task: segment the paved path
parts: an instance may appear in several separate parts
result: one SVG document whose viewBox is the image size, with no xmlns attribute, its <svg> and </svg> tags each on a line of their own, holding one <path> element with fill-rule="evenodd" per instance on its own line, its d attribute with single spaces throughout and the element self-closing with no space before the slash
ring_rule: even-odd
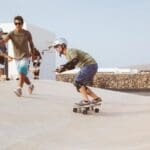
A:
<svg viewBox="0 0 150 150">
<path fill-rule="evenodd" d="M 13 92 L 16 85 L 16 81 L 1 81 L 0 84 L 0 150 L 150 150 L 150 97 L 147 97 L 118 92 L 99 89 L 93 89 L 97 94 L 102 96 L 103 100 L 103 105 L 100 114 L 93 114 L 85 115 L 72 112 L 73 103 L 80 100 L 80 96 L 76 91 L 72 84 L 53 81 L 34 81 L 35 89 L 33 95 L 27 95 L 25 86 L 24 91 L 24 97 L 16 97 Z"/>
</svg>

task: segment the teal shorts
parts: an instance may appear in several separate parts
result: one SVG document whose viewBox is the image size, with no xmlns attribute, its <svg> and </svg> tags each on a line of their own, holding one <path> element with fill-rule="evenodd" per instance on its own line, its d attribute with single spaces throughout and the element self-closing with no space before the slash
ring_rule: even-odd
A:
<svg viewBox="0 0 150 150">
<path fill-rule="evenodd" d="M 29 58 L 24 58 L 20 60 L 16 60 L 17 68 L 18 73 L 21 73 L 27 75 L 28 74 L 29 66 Z"/>
</svg>

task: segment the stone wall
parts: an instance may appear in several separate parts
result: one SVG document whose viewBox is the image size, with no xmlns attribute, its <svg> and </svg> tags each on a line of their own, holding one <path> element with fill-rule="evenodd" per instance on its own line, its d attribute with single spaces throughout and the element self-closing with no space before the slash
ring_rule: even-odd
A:
<svg viewBox="0 0 150 150">
<path fill-rule="evenodd" d="M 94 78 L 94 80 L 92 86 L 95 87 L 103 88 L 107 89 L 126 90 L 131 89 L 135 90 L 140 89 L 150 89 L 150 73 L 146 73 L 130 74 L 122 74 L 104 73 L 97 73 Z M 59 81 L 69 82 L 73 82 L 73 78 L 75 77 L 75 74 L 57 74 L 56 76 L 56 80 Z"/>
</svg>

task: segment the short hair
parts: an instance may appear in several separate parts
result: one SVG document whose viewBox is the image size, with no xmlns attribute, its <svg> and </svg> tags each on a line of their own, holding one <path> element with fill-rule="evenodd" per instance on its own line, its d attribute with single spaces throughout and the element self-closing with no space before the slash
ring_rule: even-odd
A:
<svg viewBox="0 0 150 150">
<path fill-rule="evenodd" d="M 22 25 L 24 22 L 23 17 L 21 16 L 15 16 L 14 19 L 14 23 L 16 19 L 17 20 L 21 21 Z"/>
</svg>

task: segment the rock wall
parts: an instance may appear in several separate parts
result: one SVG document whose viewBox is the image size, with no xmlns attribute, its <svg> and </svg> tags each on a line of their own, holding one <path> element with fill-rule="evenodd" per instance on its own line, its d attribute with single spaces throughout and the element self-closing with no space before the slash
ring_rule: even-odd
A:
<svg viewBox="0 0 150 150">
<path fill-rule="evenodd" d="M 140 89 L 150 89 L 150 71 L 149 73 L 145 73 L 129 74 L 122 74 L 104 73 L 97 73 L 94 78 L 92 85 L 93 87 L 97 87 L 101 88 L 121 90 L 131 89 L 135 90 Z M 56 76 L 56 80 L 59 81 L 69 82 L 73 82 L 73 78 L 74 78 L 76 74 L 57 74 Z"/>
</svg>

